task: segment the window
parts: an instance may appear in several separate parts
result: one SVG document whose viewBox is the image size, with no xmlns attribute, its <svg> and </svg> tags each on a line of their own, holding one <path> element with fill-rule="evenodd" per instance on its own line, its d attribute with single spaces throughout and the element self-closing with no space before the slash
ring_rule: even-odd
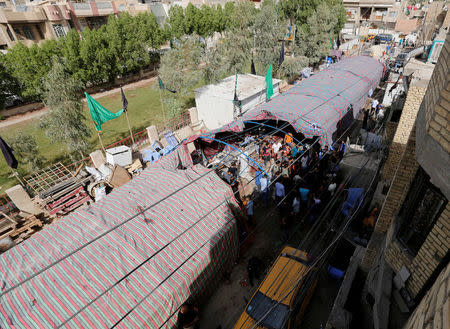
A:
<svg viewBox="0 0 450 329">
<path fill-rule="evenodd" d="M 40 26 L 41 25 L 37 25 L 35 26 L 40 38 L 40 39 L 44 39 L 44 35 Z"/>
<path fill-rule="evenodd" d="M 66 34 L 65 30 L 62 24 L 54 24 L 53 27 L 54 30 L 56 35 L 59 39 L 59 37 L 64 37 Z"/>
<path fill-rule="evenodd" d="M 23 31 L 26 38 L 27 39 L 31 40 L 35 40 L 35 37 L 33 32 L 30 26 L 25 25 L 24 27 L 23 25 Z"/>
<path fill-rule="evenodd" d="M 21 29 L 19 27 L 15 27 L 13 28 L 15 35 L 16 33 L 16 37 L 19 39 L 17 40 L 22 40 L 24 39 Z"/>
<path fill-rule="evenodd" d="M 415 256 L 418 252 L 444 208 L 447 202 L 446 198 L 441 194 L 439 190 L 430 183 L 430 179 L 423 169 L 420 167 L 412 183 L 400 213 L 400 225 L 397 237 L 405 247 Z"/>
<path fill-rule="evenodd" d="M 15 41 L 14 35 L 13 34 L 9 28 L 8 26 L 6 30 L 9 37 L 11 41 Z"/>
<path fill-rule="evenodd" d="M 389 12 L 389 17 L 396 17 L 397 13 L 396 11 L 393 11 Z"/>
<path fill-rule="evenodd" d="M 6 2 L 0 2 L 0 8 L 7 8 Z"/>
</svg>

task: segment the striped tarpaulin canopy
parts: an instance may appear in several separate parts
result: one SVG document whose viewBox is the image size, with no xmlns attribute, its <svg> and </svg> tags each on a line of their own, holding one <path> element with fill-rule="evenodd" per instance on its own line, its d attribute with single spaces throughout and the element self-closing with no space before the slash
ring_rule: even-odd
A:
<svg viewBox="0 0 450 329">
<path fill-rule="evenodd" d="M 148 168 L 130 182 L 117 189 L 100 201 L 85 209 L 76 212 L 47 227 L 21 244 L 0 255 L 0 328 L 111 328 L 117 324 L 117 328 L 160 327 L 169 328 L 174 324 L 178 307 L 190 297 L 197 297 L 210 290 L 226 268 L 230 268 L 237 255 L 238 243 L 236 224 L 229 204 L 225 202 L 218 207 L 218 203 L 232 196 L 232 190 L 216 174 L 199 165 L 184 170 L 174 169 L 185 152 L 173 152 L 169 161 Z"/>
<path fill-rule="evenodd" d="M 307 138 L 319 136 L 321 145 L 331 144 L 335 141 L 338 130 L 344 131 L 350 122 L 359 116 L 368 97 L 369 89 L 375 90 L 381 80 L 385 67 L 377 60 L 367 56 L 358 56 L 344 59 L 294 86 L 287 91 L 275 97 L 268 102 L 254 109 L 247 112 L 241 117 L 231 123 L 211 132 L 211 134 L 226 131 L 238 132 L 244 130 L 244 122 L 250 120 L 255 121 L 259 120 L 276 119 L 289 122 L 296 130 Z M 353 110 L 349 111 L 351 103 Z"/>
</svg>

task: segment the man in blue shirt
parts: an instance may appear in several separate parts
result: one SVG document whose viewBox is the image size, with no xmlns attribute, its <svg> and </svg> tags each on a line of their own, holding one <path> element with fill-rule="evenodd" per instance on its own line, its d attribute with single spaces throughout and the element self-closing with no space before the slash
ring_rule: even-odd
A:
<svg viewBox="0 0 450 329">
<path fill-rule="evenodd" d="M 280 182 L 278 180 L 275 185 L 275 194 L 277 207 L 279 205 L 281 201 L 285 196 L 285 189 L 284 185 Z"/>
</svg>

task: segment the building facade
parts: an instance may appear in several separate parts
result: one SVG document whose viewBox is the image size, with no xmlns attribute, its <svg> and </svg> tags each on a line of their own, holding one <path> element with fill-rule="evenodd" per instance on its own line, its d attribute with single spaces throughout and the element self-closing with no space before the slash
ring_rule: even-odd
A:
<svg viewBox="0 0 450 329">
<path fill-rule="evenodd" d="M 392 271 L 392 280 L 392 291 L 386 292 L 381 288 L 375 294 L 375 307 L 385 306 L 392 292 L 393 301 L 406 311 L 414 311 L 407 321 L 404 329 L 448 328 L 450 311 L 448 299 L 450 288 L 448 284 L 449 278 L 450 222 L 450 205 L 448 201 L 450 194 L 450 135 L 449 131 L 450 109 L 450 84 L 449 80 L 450 52 L 450 35 L 447 34 L 446 40 L 427 87 L 410 87 L 408 94 L 383 172 L 383 178 L 389 187 L 374 230 L 361 263 L 361 269 L 368 273 L 368 278 L 376 276 L 381 264 L 386 264 Z M 376 316 L 381 320 L 382 316 L 379 311 Z"/>
<path fill-rule="evenodd" d="M 394 28 L 397 20 L 401 15 L 406 3 L 401 1 L 391 0 L 344 0 L 344 6 L 347 12 L 347 21 L 344 27 L 343 32 L 348 34 L 359 35 L 367 34 L 370 28 L 390 30 Z"/>
<path fill-rule="evenodd" d="M 12 47 L 18 42 L 22 42 L 26 45 L 39 44 L 48 39 L 56 39 L 60 37 L 65 36 L 70 29 L 75 29 L 80 32 L 87 28 L 91 29 L 96 28 L 106 23 L 109 15 L 119 15 L 121 12 L 126 11 L 133 15 L 143 12 L 152 12 L 152 8 L 158 9 L 155 14 L 160 24 L 164 23 L 165 15 L 167 11 L 163 5 L 159 6 L 132 1 L 121 0 L 113 1 L 71 2 L 54 2 L 50 3 L 46 2 L 25 2 L 18 4 L 18 2 L 4 1 L 0 1 L 0 50 L 5 50 Z"/>
</svg>

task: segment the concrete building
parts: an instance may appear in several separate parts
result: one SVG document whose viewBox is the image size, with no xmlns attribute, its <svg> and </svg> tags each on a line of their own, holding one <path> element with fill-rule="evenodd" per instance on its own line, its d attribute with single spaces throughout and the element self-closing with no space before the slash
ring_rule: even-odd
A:
<svg viewBox="0 0 450 329">
<path fill-rule="evenodd" d="M 15 6 L 11 1 L 0 2 L 0 50 L 5 50 L 20 41 L 27 45 L 36 44 L 40 44 L 43 40 L 56 39 L 67 34 L 68 31 L 73 28 L 80 32 L 87 28 L 91 29 L 96 28 L 107 22 L 108 15 L 118 15 L 124 11 L 128 12 L 132 15 L 136 15 L 140 12 L 151 12 L 155 11 L 155 15 L 159 23 L 163 25 L 168 10 L 167 5 L 156 5 L 141 3 L 137 1 L 116 0 L 116 1 L 71 2 L 59 1 L 50 3 L 46 1 L 40 2 L 23 2 L 19 4 L 15 1 Z"/>
<path fill-rule="evenodd" d="M 344 26 L 343 33 L 358 35 L 368 34 L 369 29 L 381 29 L 390 30 L 394 28 L 397 20 L 401 15 L 406 3 L 405 1 L 387 0 L 344 0 L 344 6 L 347 12 L 347 21 Z M 360 31 L 361 27 L 368 32 L 361 31 Z"/>
<path fill-rule="evenodd" d="M 204 123 L 208 129 L 212 130 L 223 126 L 231 122 L 239 115 L 244 113 L 260 104 L 266 102 L 266 88 L 265 77 L 249 74 L 238 75 L 237 84 L 237 95 L 240 102 L 240 106 L 235 106 L 233 101 L 235 88 L 235 76 L 231 76 L 222 80 L 216 84 L 212 84 L 204 86 L 195 90 L 195 98 L 198 115 L 198 119 Z M 274 96 L 279 95 L 279 85 L 282 80 L 273 79 L 273 86 Z"/>
<path fill-rule="evenodd" d="M 410 85 L 407 97 L 383 171 L 383 178 L 389 188 L 376 223 L 373 233 L 361 262 L 361 268 L 368 273 L 366 293 L 371 295 L 373 317 L 375 328 L 385 328 L 389 317 L 389 306 L 391 302 L 396 303 L 399 309 L 406 314 L 416 309 L 407 321 L 405 329 L 448 328 L 450 310 L 449 295 L 450 205 L 448 201 L 450 195 L 450 183 L 448 176 L 450 169 L 450 136 L 449 132 L 450 104 L 449 62 L 450 56 L 450 34 L 447 37 L 429 83 L 425 77 Z M 392 290 L 388 287 L 392 281 Z"/>
</svg>

